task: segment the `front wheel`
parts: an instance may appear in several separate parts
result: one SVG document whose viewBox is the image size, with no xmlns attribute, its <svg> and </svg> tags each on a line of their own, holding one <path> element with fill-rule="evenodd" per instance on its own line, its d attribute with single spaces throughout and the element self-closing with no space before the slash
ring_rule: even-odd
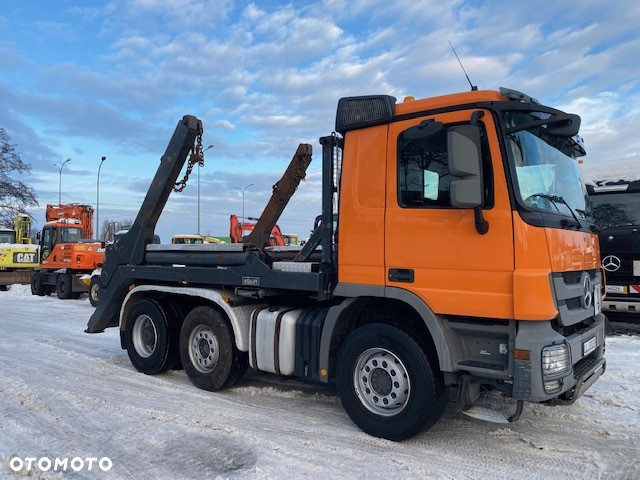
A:
<svg viewBox="0 0 640 480">
<path fill-rule="evenodd" d="M 89 298 L 90 304 L 94 307 L 98 307 L 99 295 L 99 276 L 95 275 L 91 277 L 89 289 Z"/>
<path fill-rule="evenodd" d="M 43 282 L 42 274 L 39 271 L 33 274 L 31 281 L 31 291 L 32 295 L 43 296 L 47 295 L 47 286 Z"/>
<path fill-rule="evenodd" d="M 446 395 L 437 365 L 433 368 L 426 353 L 420 345 L 404 331 L 386 324 L 370 324 L 357 329 L 350 334 L 341 347 L 337 366 L 336 381 L 339 394 L 346 412 L 357 426 L 370 435 L 396 441 L 407 439 L 436 423 L 443 413 L 444 399 Z"/>
<path fill-rule="evenodd" d="M 8 285 L 0 285 L 0 291 L 9 291 L 11 289 L 11 285 L 10 284 Z"/>
</svg>

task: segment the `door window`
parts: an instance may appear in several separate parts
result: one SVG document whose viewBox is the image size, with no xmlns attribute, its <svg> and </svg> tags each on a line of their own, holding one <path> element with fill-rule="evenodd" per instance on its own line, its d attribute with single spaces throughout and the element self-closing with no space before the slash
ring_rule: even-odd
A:
<svg viewBox="0 0 640 480">
<path fill-rule="evenodd" d="M 452 124 L 443 126 L 434 121 L 426 125 L 440 125 L 442 128 L 432 128 L 433 134 L 425 136 L 416 133 L 421 126 L 414 126 L 400 133 L 398 137 L 398 202 L 401 207 L 410 208 L 414 207 L 451 208 L 450 201 L 450 183 L 460 178 L 450 173 L 448 164 L 447 133 Z M 482 154 L 483 158 L 483 171 L 485 190 L 485 207 L 493 206 L 493 190 L 491 184 L 491 167 L 485 131 L 481 127 Z"/>
</svg>

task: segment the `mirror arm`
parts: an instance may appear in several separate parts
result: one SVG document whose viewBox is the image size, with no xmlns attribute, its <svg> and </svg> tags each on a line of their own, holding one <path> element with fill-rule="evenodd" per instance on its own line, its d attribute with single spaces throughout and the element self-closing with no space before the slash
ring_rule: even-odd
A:
<svg viewBox="0 0 640 480">
<path fill-rule="evenodd" d="M 479 119 L 483 116 L 484 116 L 484 112 L 482 110 L 478 110 L 473 112 L 470 121 L 470 125 L 472 126 L 476 126 L 478 122 Z"/>
<path fill-rule="evenodd" d="M 481 205 L 474 208 L 475 227 L 478 233 L 483 235 L 487 233 L 489 229 L 489 224 L 486 220 L 483 215 Z"/>
<path fill-rule="evenodd" d="M 489 229 L 489 224 L 484 217 L 482 211 L 481 206 L 474 207 L 474 216 L 476 229 L 478 233 L 483 235 L 487 233 Z M 482 110 L 478 110 L 473 112 L 470 120 L 470 126 L 475 126 L 478 124 L 478 120 L 485 114 Z"/>
</svg>

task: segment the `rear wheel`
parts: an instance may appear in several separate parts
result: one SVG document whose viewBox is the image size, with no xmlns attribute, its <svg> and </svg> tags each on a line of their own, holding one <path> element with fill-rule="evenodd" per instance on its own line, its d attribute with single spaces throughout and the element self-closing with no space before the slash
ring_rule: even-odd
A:
<svg viewBox="0 0 640 480">
<path fill-rule="evenodd" d="M 57 275 L 56 285 L 56 289 L 58 298 L 63 299 L 68 299 L 73 297 L 72 284 L 72 278 L 71 274 L 67 273 Z"/>
<path fill-rule="evenodd" d="M 91 277 L 89 289 L 89 299 L 90 303 L 93 307 L 97 307 L 99 298 L 99 276 L 95 275 Z"/>
<path fill-rule="evenodd" d="M 158 302 L 152 299 L 144 299 L 137 302 L 132 308 L 127 316 L 125 330 L 125 346 L 131 362 L 138 371 L 150 375 L 158 374 L 172 367 L 177 353 L 178 343 L 177 329 L 171 316 L 166 313 Z"/>
<path fill-rule="evenodd" d="M 340 350 L 336 378 L 339 395 L 346 411 L 355 424 L 368 434 L 396 441 L 407 439 L 436 423 L 442 415 L 446 401 L 446 392 L 437 366 L 433 367 L 422 347 L 404 331 L 386 324 L 370 324 L 357 329 L 348 336 Z"/>
<path fill-rule="evenodd" d="M 0 291 L 9 291 L 11 289 L 11 285 L 0 285 Z"/>
<path fill-rule="evenodd" d="M 181 329 L 180 340 L 180 355 L 185 372 L 193 384 L 199 388 L 211 391 L 216 391 L 232 385 L 246 370 L 246 366 L 243 362 L 246 357 L 246 352 L 239 352 L 235 346 L 234 337 L 230 326 L 220 313 L 213 308 L 205 306 L 195 307 L 186 317 Z"/>
</svg>

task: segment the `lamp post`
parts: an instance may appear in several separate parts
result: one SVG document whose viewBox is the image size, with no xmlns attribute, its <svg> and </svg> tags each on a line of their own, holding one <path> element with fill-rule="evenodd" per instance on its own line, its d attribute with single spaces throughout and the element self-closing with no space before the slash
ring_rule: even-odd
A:
<svg viewBox="0 0 640 480">
<path fill-rule="evenodd" d="M 198 164 L 197 191 L 197 234 L 200 235 L 200 161 Z M 204 152 L 215 146 L 212 144 L 208 146 L 201 152 L 204 154 Z"/>
<path fill-rule="evenodd" d="M 53 165 L 59 169 L 59 199 L 58 206 L 62 205 L 61 204 L 61 181 L 62 169 L 66 163 L 70 162 L 72 158 L 67 158 L 61 165 L 54 163 Z"/>
<path fill-rule="evenodd" d="M 98 170 L 97 179 L 97 190 L 96 213 L 96 231 L 97 239 L 100 240 L 100 235 L 99 228 L 100 230 L 99 217 L 99 198 L 100 172 L 102 164 L 106 159 L 105 155 L 101 159 Z"/>
<path fill-rule="evenodd" d="M 243 188 L 238 187 L 234 187 L 242 193 L 242 224 L 244 224 L 245 220 L 245 205 L 244 201 L 245 195 L 246 190 L 251 186 L 255 185 L 254 184 L 250 184 Z"/>
</svg>

